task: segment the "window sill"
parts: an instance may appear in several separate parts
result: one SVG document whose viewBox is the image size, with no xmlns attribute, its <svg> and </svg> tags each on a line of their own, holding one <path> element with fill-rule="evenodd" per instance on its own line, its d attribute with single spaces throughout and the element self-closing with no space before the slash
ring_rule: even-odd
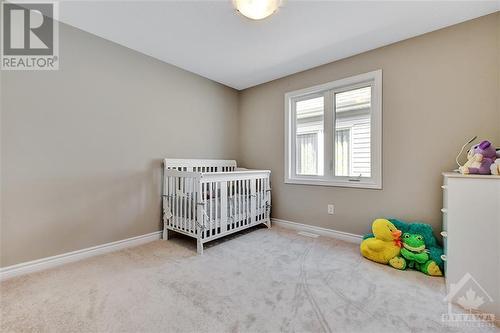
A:
<svg viewBox="0 0 500 333">
<path fill-rule="evenodd" d="M 364 181 L 356 182 L 333 180 L 307 179 L 286 178 L 284 179 L 285 184 L 307 185 L 320 186 L 341 187 L 350 188 L 367 189 L 371 189 L 382 190 L 382 186 L 381 182 L 372 182 Z"/>
</svg>

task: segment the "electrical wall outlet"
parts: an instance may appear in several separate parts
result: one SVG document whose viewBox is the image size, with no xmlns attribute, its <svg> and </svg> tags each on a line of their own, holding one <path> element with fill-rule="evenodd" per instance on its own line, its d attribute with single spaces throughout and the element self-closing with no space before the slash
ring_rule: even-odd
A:
<svg viewBox="0 0 500 333">
<path fill-rule="evenodd" d="M 333 204 L 329 204 L 328 207 L 328 214 L 333 215 L 335 211 L 335 208 Z"/>
</svg>

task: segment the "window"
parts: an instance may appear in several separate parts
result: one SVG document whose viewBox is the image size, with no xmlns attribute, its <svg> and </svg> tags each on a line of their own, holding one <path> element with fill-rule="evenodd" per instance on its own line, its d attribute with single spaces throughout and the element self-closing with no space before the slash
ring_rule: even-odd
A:
<svg viewBox="0 0 500 333">
<path fill-rule="evenodd" d="M 382 143 L 382 71 L 371 72 L 317 86 L 287 93 L 285 97 L 285 183 L 354 187 L 382 189 L 381 147 Z"/>
</svg>

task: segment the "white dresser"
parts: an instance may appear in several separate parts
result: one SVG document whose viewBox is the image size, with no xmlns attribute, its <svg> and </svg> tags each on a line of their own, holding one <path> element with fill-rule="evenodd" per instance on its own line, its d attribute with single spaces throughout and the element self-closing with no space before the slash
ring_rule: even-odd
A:
<svg viewBox="0 0 500 333">
<path fill-rule="evenodd" d="M 446 283 L 448 294 L 454 298 L 453 302 L 457 303 L 457 298 L 469 290 L 474 290 L 476 297 L 482 297 L 482 303 L 479 299 L 475 304 L 479 311 L 487 313 L 494 313 L 500 320 L 500 176 L 464 175 L 457 173 L 443 173 L 444 178 L 443 191 L 443 233 Z"/>
</svg>

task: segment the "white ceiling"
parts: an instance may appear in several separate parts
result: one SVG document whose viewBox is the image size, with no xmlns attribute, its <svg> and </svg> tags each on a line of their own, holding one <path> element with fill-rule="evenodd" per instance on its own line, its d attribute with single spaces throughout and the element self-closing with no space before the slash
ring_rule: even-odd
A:
<svg viewBox="0 0 500 333">
<path fill-rule="evenodd" d="M 61 3 L 59 12 L 61 21 L 140 52 L 234 88 L 243 89 L 385 45 L 500 10 L 500 1 L 297 1 L 287 0 L 276 14 L 262 21 L 254 21 L 244 18 L 235 11 L 230 0 L 212 1 L 67 1 Z"/>
</svg>

